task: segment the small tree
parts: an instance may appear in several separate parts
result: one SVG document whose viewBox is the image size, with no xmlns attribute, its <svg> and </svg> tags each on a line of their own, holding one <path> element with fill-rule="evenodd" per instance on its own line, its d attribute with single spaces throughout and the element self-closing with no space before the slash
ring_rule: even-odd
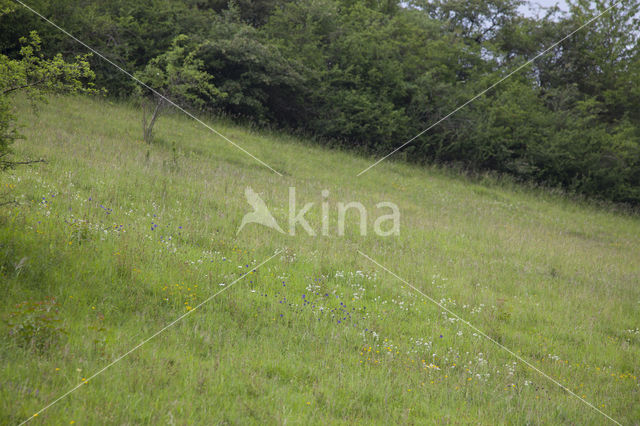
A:
<svg viewBox="0 0 640 426">
<path fill-rule="evenodd" d="M 168 100 L 182 107 L 203 110 L 216 99 L 226 95 L 212 84 L 213 77 L 203 70 L 204 66 L 203 62 L 196 58 L 198 48 L 193 48 L 189 38 L 185 35 L 180 35 L 173 40 L 170 50 L 152 59 L 141 72 L 135 73 L 137 78 L 155 91 L 152 91 L 144 87 L 138 87 L 138 94 L 141 99 L 142 109 L 143 139 L 148 143 L 152 143 L 153 133 L 153 128 L 159 115 L 169 104 Z"/>
<path fill-rule="evenodd" d="M 24 37 L 19 40 L 22 45 L 20 52 L 20 59 L 12 59 L 0 53 L 0 170 L 5 170 L 20 164 L 28 164 L 42 160 L 17 161 L 10 159 L 11 150 L 10 146 L 17 139 L 21 137 L 18 132 L 11 104 L 11 96 L 20 92 L 26 95 L 34 106 L 39 102 L 47 101 L 44 96 L 47 93 L 77 92 L 94 93 L 98 92 L 89 81 L 95 78 L 88 61 L 89 54 L 76 56 L 73 62 L 66 62 L 60 53 L 48 59 L 41 54 L 41 41 L 36 31 L 31 31 L 29 38 Z"/>
</svg>

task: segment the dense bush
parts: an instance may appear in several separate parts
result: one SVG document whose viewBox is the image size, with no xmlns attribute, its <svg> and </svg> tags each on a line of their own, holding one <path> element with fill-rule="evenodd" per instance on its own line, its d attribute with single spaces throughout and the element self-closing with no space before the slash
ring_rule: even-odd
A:
<svg viewBox="0 0 640 426">
<path fill-rule="evenodd" d="M 571 0 L 568 14 L 553 9 L 540 19 L 520 15 L 521 0 L 418 0 L 406 2 L 363 0 L 245 1 L 169 0 L 63 1 L 33 0 L 35 8 L 131 72 L 141 72 L 166 56 L 177 36 L 188 36 L 191 57 L 200 64 L 199 71 L 208 74 L 209 95 L 192 105 L 264 125 L 285 127 L 378 156 L 384 155 L 446 115 L 612 5 L 612 0 Z M 622 202 L 640 204 L 640 53 L 638 23 L 640 4 L 631 0 L 622 0 L 609 12 L 554 47 L 550 51 L 408 145 L 397 155 L 410 161 L 460 164 L 472 171 L 490 170 L 596 197 Z M 80 54 L 85 49 L 21 8 L 0 18 L 0 50 L 11 58 L 18 54 L 18 37 L 36 28 L 43 38 L 48 53 Z M 95 56 L 91 61 L 97 83 L 107 88 L 113 96 L 130 96 L 134 91 L 132 80 Z"/>
</svg>

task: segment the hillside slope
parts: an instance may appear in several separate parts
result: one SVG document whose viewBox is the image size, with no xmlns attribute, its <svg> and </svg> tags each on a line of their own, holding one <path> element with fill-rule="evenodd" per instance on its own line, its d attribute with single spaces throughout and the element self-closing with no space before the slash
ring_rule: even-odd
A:
<svg viewBox="0 0 640 426">
<path fill-rule="evenodd" d="M 46 157 L 48 163 L 0 175 L 3 194 L 20 202 L 0 208 L 1 345 L 0 424 L 18 424 L 183 314 L 193 312 L 41 414 L 31 423 L 124 424 L 308 423 L 601 424 L 608 419 L 522 363 L 358 253 L 365 253 L 622 424 L 640 423 L 640 220 L 540 192 L 476 184 L 427 169 L 386 161 L 359 178 L 355 175 L 371 161 L 274 134 L 254 132 L 217 122 L 213 126 L 283 174 L 282 178 L 183 115 L 163 116 L 158 123 L 156 144 L 150 146 L 140 142 L 140 114 L 133 107 L 88 98 L 52 97 L 36 116 L 24 102 L 18 106 L 26 139 L 14 147 L 21 157 Z M 306 216 L 313 229 L 321 235 L 323 190 L 328 190 L 329 235 L 311 237 L 299 228 L 295 237 L 253 223 L 236 233 L 245 213 L 252 211 L 244 196 L 248 186 L 261 196 L 285 231 L 289 209 L 289 187 L 295 187 L 298 211 L 307 202 L 316 202 Z M 383 200 L 397 204 L 401 214 L 400 236 L 378 237 L 372 232 L 374 220 L 383 212 L 374 206 Z M 368 235 L 361 237 L 354 212 L 349 213 L 344 237 L 337 231 L 337 203 L 360 201 L 368 212 Z M 197 309 L 193 309 L 223 288 L 229 288 Z M 258 268 L 280 248 L 284 251 Z"/>
</svg>

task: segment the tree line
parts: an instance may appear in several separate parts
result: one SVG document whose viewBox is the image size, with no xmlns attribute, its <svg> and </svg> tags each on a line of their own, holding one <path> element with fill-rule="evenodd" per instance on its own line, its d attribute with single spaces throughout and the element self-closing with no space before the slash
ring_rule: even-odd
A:
<svg viewBox="0 0 640 426">
<path fill-rule="evenodd" d="M 415 163 L 453 165 L 472 172 L 492 171 L 583 195 L 636 205 L 640 203 L 640 2 L 623 0 L 583 29 L 579 28 L 614 4 L 613 0 L 569 0 L 568 13 L 552 7 L 539 18 L 520 13 L 521 0 L 420 0 L 399 2 L 378 0 L 111 0 L 30 0 L 29 5 L 167 97 L 193 111 L 220 114 L 259 125 L 286 129 L 313 137 L 319 143 L 352 149 L 376 156 L 385 155 L 523 65 L 520 70 L 403 148 L 396 156 Z M 0 51 L 7 58 L 20 58 L 20 38 L 36 30 L 44 55 L 74 58 L 87 50 L 22 7 L 0 16 Z M 96 56 L 86 58 L 95 76 L 95 86 L 106 88 L 110 96 L 122 98 L 145 97 L 149 138 L 156 115 L 164 106 L 160 99 Z M 547 54 L 535 57 L 551 46 Z"/>
</svg>

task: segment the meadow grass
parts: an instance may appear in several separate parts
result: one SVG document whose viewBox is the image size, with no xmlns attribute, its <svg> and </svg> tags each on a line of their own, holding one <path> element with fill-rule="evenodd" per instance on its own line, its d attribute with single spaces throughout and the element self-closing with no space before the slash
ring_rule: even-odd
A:
<svg viewBox="0 0 640 426">
<path fill-rule="evenodd" d="M 361 250 L 621 423 L 640 424 L 640 219 L 542 191 L 471 182 L 437 170 L 388 161 L 356 178 L 371 160 L 270 132 L 251 131 L 220 121 L 211 125 L 283 174 L 278 176 L 182 114 L 169 114 L 158 120 L 155 144 L 141 143 L 140 112 L 130 105 L 83 97 L 52 97 L 37 115 L 20 98 L 17 105 L 25 138 L 14 146 L 18 158 L 47 158 L 47 163 L 1 174 L 2 197 L 19 201 L 0 208 L 0 278 L 2 282 L 0 360 L 0 424 L 19 423 L 248 271 L 248 276 L 38 416 L 32 424 L 328 424 L 352 423 L 457 424 L 604 424 L 608 420 L 454 318 L 357 253 Z M 243 192 L 248 185 L 261 195 L 282 227 L 287 225 L 289 187 L 296 187 L 298 203 L 316 202 L 307 219 L 319 231 L 321 190 L 330 190 L 330 236 L 284 235 L 254 223 L 235 235 L 244 214 L 250 211 Z M 402 211 L 399 237 L 360 236 L 355 215 L 349 214 L 345 236 L 337 236 L 336 202 L 359 201 L 368 208 L 370 232 L 380 200 L 395 202 Z M 254 267 L 280 249 L 284 251 L 259 269 Z"/>
</svg>

